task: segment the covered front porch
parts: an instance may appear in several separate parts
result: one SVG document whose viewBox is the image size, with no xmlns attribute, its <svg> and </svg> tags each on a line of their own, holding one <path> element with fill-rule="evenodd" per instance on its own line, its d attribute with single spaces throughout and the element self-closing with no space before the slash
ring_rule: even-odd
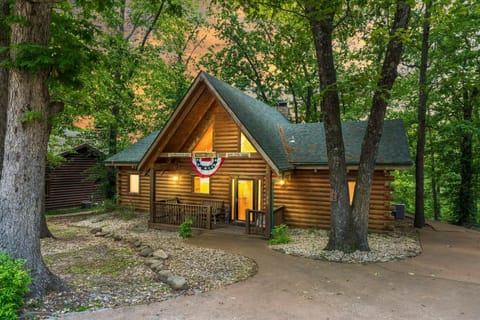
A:
<svg viewBox="0 0 480 320">
<path fill-rule="evenodd" d="M 229 205 L 225 205 L 223 201 L 210 199 L 208 200 L 203 200 L 199 203 L 183 202 L 177 197 L 175 198 L 159 200 L 151 203 L 151 210 L 150 214 L 149 227 L 157 229 L 170 228 L 178 226 L 188 220 L 192 220 L 192 228 L 203 229 L 224 230 L 228 228 L 235 229 L 243 228 L 245 234 L 258 235 L 266 238 L 270 238 L 272 226 L 283 224 L 284 206 L 275 208 L 271 214 L 266 211 L 259 210 L 245 209 L 245 220 L 240 222 L 237 220 L 232 220 L 232 214 Z"/>
</svg>

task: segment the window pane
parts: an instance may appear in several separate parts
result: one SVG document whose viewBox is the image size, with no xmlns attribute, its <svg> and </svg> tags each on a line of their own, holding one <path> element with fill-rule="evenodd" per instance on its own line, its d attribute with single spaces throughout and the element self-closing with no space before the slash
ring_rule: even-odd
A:
<svg viewBox="0 0 480 320">
<path fill-rule="evenodd" d="M 203 136 L 193 150 L 195 152 L 208 152 L 213 151 L 213 124 L 211 124 Z"/>
<path fill-rule="evenodd" d="M 240 152 L 252 152 L 252 153 L 256 152 L 256 149 L 254 147 L 245 136 L 242 132 L 240 138 L 240 144 L 241 144 L 240 148 Z"/>
<path fill-rule="evenodd" d="M 204 193 L 206 194 L 210 193 L 210 180 L 211 179 L 207 178 L 194 177 L 194 193 Z"/>
<path fill-rule="evenodd" d="M 355 181 L 348 181 L 349 196 L 350 204 L 352 204 L 354 192 L 355 186 Z"/>
<path fill-rule="evenodd" d="M 129 192 L 132 193 L 139 193 L 139 180 L 140 182 L 139 175 L 137 174 L 132 174 L 130 175 L 129 184 Z"/>
</svg>

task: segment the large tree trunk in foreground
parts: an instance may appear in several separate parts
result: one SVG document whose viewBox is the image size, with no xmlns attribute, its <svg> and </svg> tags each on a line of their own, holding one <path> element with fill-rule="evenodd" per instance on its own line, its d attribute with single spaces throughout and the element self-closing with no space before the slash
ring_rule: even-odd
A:
<svg viewBox="0 0 480 320">
<path fill-rule="evenodd" d="M 5 136 L 6 128 L 7 108 L 8 102 L 8 70 L 5 68 L 0 68 L 0 178 L 1 176 L 3 163 L 4 145 Z M 8 57 L 8 51 L 3 52 L 2 48 L 7 48 L 9 45 L 9 27 L 5 22 L 7 17 L 9 13 L 9 0 L 0 0 L 0 61 L 5 61 Z"/>
<path fill-rule="evenodd" d="M 388 44 L 381 72 L 381 76 L 374 94 L 367 127 L 362 145 L 359 167 L 356 182 L 352 207 L 352 214 L 354 221 L 356 236 L 356 243 L 359 250 L 369 250 L 368 239 L 368 220 L 370 201 L 371 188 L 377 153 L 382 133 L 387 104 L 390 97 L 390 91 L 397 77 L 397 68 L 401 57 L 403 45 L 400 33 L 407 28 L 410 15 L 410 7 L 407 2 L 400 0 L 397 5 L 394 19 L 390 35 L 390 40 Z"/>
<path fill-rule="evenodd" d="M 8 119 L 6 131 L 3 170 L 0 183 L 0 249 L 4 250 L 15 258 L 27 259 L 26 265 L 33 279 L 31 286 L 31 297 L 41 297 L 50 289 L 58 288 L 60 284 L 59 279 L 50 273 L 42 258 L 40 248 L 39 226 L 44 202 L 45 174 L 45 167 L 49 127 L 47 119 L 51 116 L 50 100 L 46 83 L 48 75 L 48 70 L 22 70 L 14 68 L 10 70 L 9 82 L 9 90 Z M 27 23 L 14 23 L 11 27 L 11 40 L 12 48 L 9 54 L 14 62 L 17 58 L 20 44 L 48 45 L 49 40 L 49 31 L 52 3 L 45 1 L 37 2 L 23 1 L 17 0 L 14 5 L 14 15 L 23 19 Z"/>
<path fill-rule="evenodd" d="M 332 36 L 334 15 L 332 14 L 326 17 L 322 20 L 318 20 L 318 9 L 312 8 L 307 14 L 309 18 L 315 45 L 321 90 L 325 90 L 321 103 L 325 133 L 329 170 L 329 177 L 331 189 L 331 231 L 327 250 L 339 250 L 347 252 L 354 251 L 356 248 L 349 201 L 345 155 L 340 116 L 339 101 L 335 67 L 333 55 Z"/>
<path fill-rule="evenodd" d="M 324 93 L 321 104 L 325 130 L 331 192 L 331 232 L 327 249 L 348 252 L 359 250 L 369 250 L 368 241 L 368 219 L 371 188 L 377 151 L 383 129 L 384 117 L 390 92 L 397 75 L 397 67 L 399 63 L 402 50 L 401 36 L 397 33 L 407 27 L 410 8 L 403 0 L 398 2 L 391 32 L 391 38 L 388 44 L 377 88 L 374 94 L 370 115 L 362 146 L 358 173 L 352 207 L 350 207 L 344 146 L 340 118 L 340 108 L 333 53 L 332 38 L 334 13 L 327 14 L 320 9 L 320 4 L 313 4 L 306 11 L 313 34 L 320 80 L 321 89 Z"/>
<path fill-rule="evenodd" d="M 414 226 L 418 228 L 423 228 L 425 224 L 424 204 L 425 200 L 424 193 L 424 164 L 425 152 L 426 130 L 426 111 L 428 94 L 427 91 L 427 79 L 428 57 L 429 42 L 430 20 L 430 0 L 426 0 L 423 26 L 420 70 L 419 83 L 419 91 L 418 122 L 415 168 L 416 185 L 415 202 L 415 213 Z"/>
</svg>

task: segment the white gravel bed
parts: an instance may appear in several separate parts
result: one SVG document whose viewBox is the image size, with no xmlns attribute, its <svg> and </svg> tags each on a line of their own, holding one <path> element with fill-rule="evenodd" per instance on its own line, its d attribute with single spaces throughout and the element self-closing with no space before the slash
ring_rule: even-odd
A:
<svg viewBox="0 0 480 320">
<path fill-rule="evenodd" d="M 411 235 L 396 233 L 387 234 L 375 233 L 369 234 L 368 239 L 371 251 L 356 251 L 352 253 L 346 253 L 339 251 L 330 251 L 324 250 L 328 242 L 328 231 L 320 230 L 290 229 L 289 234 L 291 240 L 288 244 L 269 245 L 271 249 L 287 254 L 309 258 L 326 260 L 335 262 L 352 263 L 365 263 L 384 262 L 403 259 L 419 255 L 423 251 L 417 235 Z"/>
</svg>

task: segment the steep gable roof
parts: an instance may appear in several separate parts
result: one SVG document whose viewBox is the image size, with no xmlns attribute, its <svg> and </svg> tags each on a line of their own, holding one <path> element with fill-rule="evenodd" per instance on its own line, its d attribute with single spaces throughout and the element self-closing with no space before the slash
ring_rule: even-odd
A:
<svg viewBox="0 0 480 320">
<path fill-rule="evenodd" d="M 208 82 L 207 82 L 221 99 L 224 106 L 233 116 L 251 142 L 262 150 L 281 172 L 289 169 L 290 167 L 284 147 L 282 143 L 281 127 L 291 124 L 281 113 L 262 102 L 229 85 L 222 81 L 215 78 L 208 74 L 203 72 L 203 75 Z"/>
<path fill-rule="evenodd" d="M 328 164 L 323 123 L 291 124 L 281 113 L 260 101 L 216 78 L 204 72 L 200 72 L 182 101 L 176 109 L 165 126 L 160 132 L 156 131 L 130 147 L 106 160 L 107 164 L 136 164 L 140 170 L 144 170 L 148 157 L 152 158 L 163 140 L 172 137 L 165 132 L 175 127 L 175 122 L 182 118 L 182 109 L 187 106 L 197 87 L 205 86 L 224 108 L 263 157 L 277 174 L 293 169 L 297 166 L 324 166 Z M 379 148 L 376 164 L 388 166 L 408 166 L 412 164 L 404 127 L 401 120 L 386 120 Z M 342 125 L 347 165 L 358 165 L 362 142 L 367 122 L 346 122 Z"/>
</svg>

